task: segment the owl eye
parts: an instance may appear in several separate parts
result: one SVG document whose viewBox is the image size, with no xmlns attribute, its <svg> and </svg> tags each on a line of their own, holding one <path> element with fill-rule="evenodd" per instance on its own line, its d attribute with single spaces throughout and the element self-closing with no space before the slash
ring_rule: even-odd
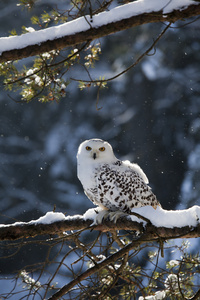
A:
<svg viewBox="0 0 200 300">
<path fill-rule="evenodd" d="M 98 149 L 102 152 L 105 151 L 105 147 L 102 147 Z"/>
<path fill-rule="evenodd" d="M 88 151 L 90 151 L 92 148 L 88 146 L 87 145 L 85 149 Z"/>
</svg>

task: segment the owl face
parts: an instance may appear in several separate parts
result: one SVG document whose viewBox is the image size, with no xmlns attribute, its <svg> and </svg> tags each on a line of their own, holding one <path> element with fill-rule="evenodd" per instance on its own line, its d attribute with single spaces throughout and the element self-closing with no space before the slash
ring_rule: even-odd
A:
<svg viewBox="0 0 200 300">
<path fill-rule="evenodd" d="M 77 156 L 78 160 L 82 159 L 86 160 L 90 159 L 88 160 L 99 163 L 102 162 L 110 162 L 116 159 L 114 155 L 113 150 L 110 144 L 100 139 L 90 139 L 92 140 L 87 140 L 82 143 L 79 147 Z"/>
</svg>

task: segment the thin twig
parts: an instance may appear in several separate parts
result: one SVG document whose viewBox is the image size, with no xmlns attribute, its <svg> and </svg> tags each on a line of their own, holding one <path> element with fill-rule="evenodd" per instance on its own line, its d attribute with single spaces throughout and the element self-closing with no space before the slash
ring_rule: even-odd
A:
<svg viewBox="0 0 200 300">
<path fill-rule="evenodd" d="M 188 300 L 196 300 L 200 299 L 200 289 L 190 298 L 185 298 Z"/>
<path fill-rule="evenodd" d="M 171 22 L 170 22 L 159 35 L 154 41 L 150 47 L 141 55 L 140 55 L 136 61 L 127 68 L 122 71 L 114 76 L 106 79 L 96 80 L 86 80 L 71 78 L 70 79 L 74 81 L 80 81 L 86 83 L 103 83 L 111 81 L 117 78 L 126 73 L 131 69 L 137 65 L 146 55 L 148 55 L 150 51 L 154 48 L 157 43 L 165 33 L 171 25 Z"/>
<path fill-rule="evenodd" d="M 138 246 L 143 239 L 141 236 L 138 240 L 139 241 L 134 241 L 129 244 L 117 252 L 111 255 L 98 264 L 88 269 L 84 272 L 78 276 L 73 280 L 67 284 L 65 285 L 47 300 L 57 300 L 61 297 L 69 292 L 72 288 L 83 280 L 95 273 L 99 271 L 104 268 L 111 263 L 115 262 L 116 261 L 122 257 L 131 250 L 136 247 L 136 243 L 137 245 Z"/>
</svg>

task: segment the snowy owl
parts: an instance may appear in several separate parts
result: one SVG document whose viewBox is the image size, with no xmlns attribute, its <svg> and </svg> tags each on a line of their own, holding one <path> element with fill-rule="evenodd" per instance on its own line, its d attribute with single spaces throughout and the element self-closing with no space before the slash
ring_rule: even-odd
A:
<svg viewBox="0 0 200 300">
<path fill-rule="evenodd" d="M 156 209 L 160 205 L 158 201 L 148 185 L 148 180 L 142 169 L 137 164 L 131 163 L 128 161 L 122 161 L 116 158 L 113 152 L 112 146 L 107 142 L 100 139 L 89 139 L 80 144 L 77 155 L 77 159 L 78 167 L 77 165 L 78 177 L 82 184 L 86 195 L 93 203 L 104 210 L 108 210 L 113 212 L 120 211 L 126 213 L 130 213 L 133 208 L 137 208 L 148 205 L 152 206 Z"/>
</svg>

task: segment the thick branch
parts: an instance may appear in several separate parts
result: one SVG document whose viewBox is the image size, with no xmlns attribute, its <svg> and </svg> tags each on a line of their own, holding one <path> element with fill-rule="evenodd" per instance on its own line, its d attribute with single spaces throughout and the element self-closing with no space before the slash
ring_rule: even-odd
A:
<svg viewBox="0 0 200 300">
<path fill-rule="evenodd" d="M 26 223 L 21 223 L 8 225 L 0 227 L 0 241 L 9 240 L 17 240 L 17 239 L 33 237 L 43 235 L 51 235 L 53 234 L 58 235 L 65 231 L 87 229 L 89 226 L 89 229 L 98 230 L 103 232 L 117 230 L 129 230 L 138 231 L 145 234 L 147 241 L 153 241 L 159 238 L 165 239 L 184 238 L 193 238 L 200 237 L 200 223 L 195 227 L 188 227 L 190 226 L 169 228 L 163 227 L 157 227 L 153 226 L 150 222 L 143 226 L 143 223 L 132 221 L 126 217 L 120 217 L 115 224 L 113 221 L 107 220 L 103 220 L 103 223 L 99 225 L 94 225 L 91 227 L 93 220 L 88 219 L 86 220 L 82 217 L 73 216 L 62 221 L 57 221 L 50 224 L 44 224 L 40 223 L 30 224 L 30 222 Z"/>
<path fill-rule="evenodd" d="M 196 16 L 200 14 L 200 5 L 198 1 L 196 5 L 191 5 L 187 7 L 184 7 L 179 10 L 175 10 L 169 13 L 163 14 L 162 8 L 160 11 L 148 13 L 143 13 L 113 22 L 109 22 L 105 25 L 101 25 L 92 27 L 93 23 L 88 21 L 86 22 L 90 23 L 90 28 L 84 31 L 79 31 L 74 34 L 67 35 L 51 40 L 47 40 L 37 44 L 27 46 L 20 49 L 14 49 L 7 51 L 2 52 L 0 56 L 0 62 L 16 60 L 40 54 L 44 52 L 48 52 L 55 49 L 62 49 L 66 47 L 80 44 L 84 42 L 91 41 L 95 39 L 127 29 L 136 26 L 148 23 L 157 22 L 175 22 L 181 19 L 190 18 L 188 17 Z M 45 30 L 44 33 L 45 36 Z"/>
</svg>

